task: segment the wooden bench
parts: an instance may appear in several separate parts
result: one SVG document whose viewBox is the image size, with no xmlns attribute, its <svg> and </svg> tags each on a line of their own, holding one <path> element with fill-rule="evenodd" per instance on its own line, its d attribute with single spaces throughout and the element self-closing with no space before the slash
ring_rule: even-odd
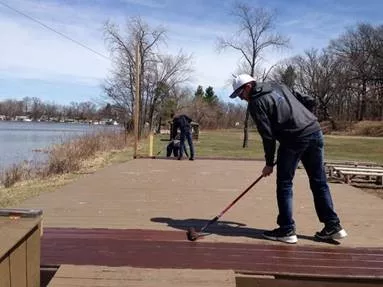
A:
<svg viewBox="0 0 383 287">
<path fill-rule="evenodd" d="M 333 177 L 335 175 L 334 172 L 337 167 L 337 169 L 344 168 L 350 168 L 375 169 L 383 169 L 383 166 L 375 163 L 359 162 L 325 162 L 325 166 L 326 170 L 329 175 L 329 177 Z"/>
<path fill-rule="evenodd" d="M 334 177 L 335 176 L 339 177 L 343 179 L 345 183 L 346 183 L 350 184 L 352 179 L 358 176 L 362 176 L 367 177 L 368 180 L 372 177 L 376 177 L 375 182 L 378 185 L 383 185 L 383 168 L 371 167 L 361 167 L 339 166 L 332 166 L 331 168 L 330 177 Z"/>
<path fill-rule="evenodd" d="M 376 177 L 376 181 L 375 181 L 377 185 L 383 185 L 383 173 L 372 172 L 362 171 L 353 171 L 341 170 L 339 171 L 340 175 L 344 178 L 345 183 L 351 183 L 351 180 L 357 176 L 363 176 L 372 177 Z"/>
</svg>

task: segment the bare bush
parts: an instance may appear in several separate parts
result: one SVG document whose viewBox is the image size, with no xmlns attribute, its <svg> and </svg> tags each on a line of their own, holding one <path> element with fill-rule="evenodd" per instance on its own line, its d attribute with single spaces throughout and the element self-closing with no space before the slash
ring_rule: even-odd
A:
<svg viewBox="0 0 383 287">
<path fill-rule="evenodd" d="M 363 121 L 355 124 L 353 127 L 352 135 L 370 136 L 377 137 L 382 137 L 383 135 L 383 123 L 380 121 Z"/>
<path fill-rule="evenodd" d="M 105 131 L 95 134 L 89 134 L 66 142 L 62 144 L 53 146 L 50 150 L 46 167 L 44 171 L 45 176 L 74 172 L 79 170 L 83 161 L 95 156 L 97 152 L 101 152 L 116 149 L 121 149 L 125 147 L 125 135 L 120 131 Z"/>
<path fill-rule="evenodd" d="M 17 182 L 23 179 L 24 178 L 30 173 L 27 168 L 24 167 L 24 164 L 15 164 L 13 165 L 7 169 L 6 169 L 2 175 L 1 181 L 5 188 L 7 188 L 11 187 Z"/>
</svg>

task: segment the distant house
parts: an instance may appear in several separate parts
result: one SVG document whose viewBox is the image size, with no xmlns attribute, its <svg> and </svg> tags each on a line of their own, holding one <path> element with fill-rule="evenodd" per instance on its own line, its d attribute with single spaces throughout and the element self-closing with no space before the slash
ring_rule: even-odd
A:
<svg viewBox="0 0 383 287">
<path fill-rule="evenodd" d="M 4 115 L 0 115 L 0 120 L 6 120 L 6 116 Z"/>
<path fill-rule="evenodd" d="M 111 119 L 107 119 L 105 120 L 104 120 L 106 125 L 119 125 L 119 123 L 115 120 Z"/>
<path fill-rule="evenodd" d="M 16 116 L 15 119 L 17 121 L 31 122 L 32 120 L 27 116 Z"/>
</svg>

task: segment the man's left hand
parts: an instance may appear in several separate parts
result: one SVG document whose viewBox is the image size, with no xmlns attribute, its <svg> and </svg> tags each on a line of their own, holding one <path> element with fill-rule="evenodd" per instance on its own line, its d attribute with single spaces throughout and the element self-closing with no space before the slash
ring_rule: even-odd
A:
<svg viewBox="0 0 383 287">
<path fill-rule="evenodd" d="M 273 172 L 273 166 L 267 166 L 267 165 L 263 168 L 262 173 L 262 174 L 265 178 L 266 177 L 272 174 Z"/>
</svg>

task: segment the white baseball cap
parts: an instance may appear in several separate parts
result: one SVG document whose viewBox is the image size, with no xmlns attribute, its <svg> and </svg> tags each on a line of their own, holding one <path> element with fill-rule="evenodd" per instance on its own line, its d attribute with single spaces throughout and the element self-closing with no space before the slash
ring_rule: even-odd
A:
<svg viewBox="0 0 383 287">
<path fill-rule="evenodd" d="M 241 91 L 241 87 L 246 84 L 251 82 L 255 82 L 256 81 L 254 78 L 247 74 L 241 74 L 239 75 L 233 75 L 234 79 L 233 80 L 233 84 L 232 84 L 234 92 L 230 95 L 230 98 L 236 98 L 239 94 Z"/>
</svg>

